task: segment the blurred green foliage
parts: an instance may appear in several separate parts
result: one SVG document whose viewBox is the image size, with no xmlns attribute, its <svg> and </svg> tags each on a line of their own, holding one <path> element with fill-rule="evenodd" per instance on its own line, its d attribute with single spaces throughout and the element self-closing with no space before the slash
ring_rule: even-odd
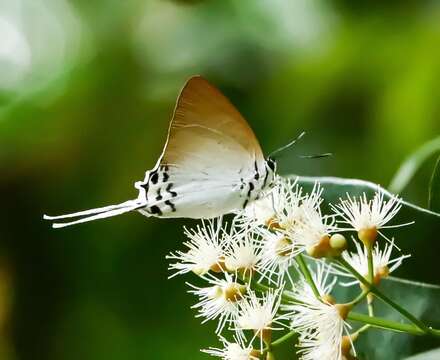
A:
<svg viewBox="0 0 440 360">
<path fill-rule="evenodd" d="M 0 235 L 0 269 L 7 281 L 0 292 L 1 359 L 108 359 L 205 359 L 198 349 L 216 344 L 212 324 L 200 325 L 189 308 L 193 301 L 181 278 L 169 281 L 165 254 L 181 245 L 183 220 L 159 221 L 134 214 L 53 232 L 41 219 L 43 213 L 60 213 L 122 201 L 136 196 L 132 183 L 143 178 L 144 171 L 153 166 L 164 143 L 169 118 L 178 90 L 188 76 L 199 72 L 221 88 L 232 100 L 252 125 L 266 153 L 288 142 L 304 130 L 309 133 L 295 148 L 283 154 L 278 165 L 282 173 L 363 178 L 386 186 L 403 158 L 440 132 L 440 5 L 438 1 L 353 2 L 344 0 L 204 1 L 132 0 L 123 1 L 1 0 L 0 7 L 0 193 L 2 201 Z M 426 162 L 403 194 L 407 200 L 426 207 L 428 185 L 435 159 Z M 406 266 L 404 274 L 417 279 L 421 273 L 438 275 L 437 265 L 419 260 Z M 333 152 L 331 159 L 303 160 L 297 155 Z M 428 246 L 439 253 L 438 235 L 434 233 Z M 417 258 L 417 238 L 411 248 L 403 249 Z"/>
</svg>

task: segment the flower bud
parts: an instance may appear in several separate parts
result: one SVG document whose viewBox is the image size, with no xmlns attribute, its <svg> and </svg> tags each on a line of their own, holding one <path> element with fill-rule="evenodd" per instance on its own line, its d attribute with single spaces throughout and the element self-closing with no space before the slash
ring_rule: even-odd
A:
<svg viewBox="0 0 440 360">
<path fill-rule="evenodd" d="M 321 300 L 326 303 L 333 305 L 337 302 L 336 301 L 335 299 L 332 295 L 328 294 L 324 294 L 326 295 L 321 296 Z"/>
<path fill-rule="evenodd" d="M 346 335 L 342 337 L 341 346 L 341 351 L 343 355 L 349 355 L 351 348 L 351 344 L 352 342 L 349 336 Z"/>
<path fill-rule="evenodd" d="M 216 273 L 219 273 L 224 271 L 225 267 L 225 259 L 223 258 L 221 258 L 214 264 L 210 267 L 210 270 Z"/>
<path fill-rule="evenodd" d="M 257 336 L 261 338 L 266 344 L 270 344 L 272 339 L 272 330 L 269 328 L 265 328 L 261 330 L 260 329 L 257 333 Z"/>
<path fill-rule="evenodd" d="M 246 293 L 247 289 L 245 285 L 243 285 L 236 283 L 230 283 L 232 284 L 228 284 L 228 286 L 223 289 L 223 294 L 226 300 L 233 302 L 235 302 L 243 298 L 243 295 Z"/>
<path fill-rule="evenodd" d="M 354 360 L 356 359 L 350 352 L 352 348 L 352 343 L 357 340 L 358 334 L 359 333 L 355 333 L 351 335 L 346 335 L 342 337 L 341 345 L 341 349 L 342 359 L 345 360 Z"/>
<path fill-rule="evenodd" d="M 266 360 L 275 360 L 275 357 L 273 353 L 271 352 L 267 352 L 266 356 Z"/>
<path fill-rule="evenodd" d="M 343 320 L 346 320 L 347 317 L 352 308 L 352 305 L 348 304 L 338 304 L 334 305 L 339 312 L 340 315 Z"/>
<path fill-rule="evenodd" d="M 371 228 L 366 228 L 358 230 L 358 237 L 364 244 L 367 248 L 372 248 L 377 238 L 378 232 L 378 231 L 376 227 L 369 227 Z"/>
<path fill-rule="evenodd" d="M 330 241 L 330 246 L 332 249 L 342 251 L 346 249 L 347 247 L 347 242 L 345 237 L 341 234 L 337 233 L 338 234 L 333 234 L 330 238 L 329 243 Z"/>
<path fill-rule="evenodd" d="M 284 257 L 285 257 L 289 256 L 292 252 L 292 244 L 293 244 L 292 240 L 286 237 L 282 237 L 276 244 L 276 251 L 277 255 Z"/>
<path fill-rule="evenodd" d="M 270 230 L 281 229 L 281 227 L 278 221 L 275 217 L 270 217 L 265 223 L 265 224 Z"/>
<path fill-rule="evenodd" d="M 381 279 L 388 277 L 390 270 L 388 266 L 381 266 L 383 267 L 376 268 L 374 280 L 374 282 L 377 286 L 378 285 Z"/>
<path fill-rule="evenodd" d="M 249 355 L 251 356 L 259 359 L 261 354 L 260 351 L 259 351 L 255 349 L 253 349 L 250 353 Z"/>
<path fill-rule="evenodd" d="M 320 258 L 328 256 L 328 255 L 331 251 L 330 244 L 330 238 L 328 235 L 324 235 L 318 244 L 307 248 L 306 250 L 309 255 L 315 258 Z"/>
</svg>

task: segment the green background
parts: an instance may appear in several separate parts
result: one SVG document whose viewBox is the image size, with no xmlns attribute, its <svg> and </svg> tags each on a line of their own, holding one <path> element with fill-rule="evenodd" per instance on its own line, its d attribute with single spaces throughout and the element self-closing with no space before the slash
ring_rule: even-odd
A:
<svg viewBox="0 0 440 360">
<path fill-rule="evenodd" d="M 183 83 L 190 75 L 201 74 L 220 87 L 249 121 L 266 154 L 288 142 L 304 130 L 308 135 L 278 160 L 281 174 L 356 177 L 387 186 L 401 161 L 414 150 L 440 133 L 440 3 L 436 1 L 390 1 L 224 0 L 220 1 L 112 0 L 0 0 L 0 358 L 5 360 L 106 359 L 207 359 L 198 349 L 217 344 L 211 324 L 201 325 L 189 308 L 194 299 L 186 292 L 185 281 L 197 281 L 192 277 L 169 279 L 165 254 L 182 246 L 182 226 L 190 221 L 148 219 L 134 213 L 107 220 L 54 231 L 42 218 L 43 213 L 57 214 L 125 201 L 138 196 L 133 186 L 155 163 L 161 151 L 174 101 Z M 416 204 L 426 207 L 429 178 L 435 158 L 427 162 L 402 196 Z M 306 161 L 299 155 L 332 152 L 334 157 Z M 418 269 L 410 259 L 404 272 L 417 278 Z M 438 279 L 438 267 L 432 267 L 430 280 Z M 403 249 L 417 257 L 417 240 L 412 248 Z"/>
</svg>

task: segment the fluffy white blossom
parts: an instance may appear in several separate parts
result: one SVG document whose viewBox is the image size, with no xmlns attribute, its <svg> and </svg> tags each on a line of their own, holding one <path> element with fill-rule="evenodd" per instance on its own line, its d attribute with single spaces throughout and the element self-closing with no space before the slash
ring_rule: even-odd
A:
<svg viewBox="0 0 440 360">
<path fill-rule="evenodd" d="M 197 225 L 196 229 L 183 229 L 189 240 L 183 244 L 188 248 L 188 252 L 178 251 L 167 256 L 167 259 L 176 260 L 178 261 L 170 265 L 169 269 L 176 272 L 171 276 L 192 272 L 201 275 L 205 274 L 211 270 L 217 272 L 222 270 L 224 258 L 222 240 L 224 232 L 222 228 L 221 218 L 203 221 L 201 225 Z"/>
<path fill-rule="evenodd" d="M 394 245 L 394 239 L 388 244 L 385 245 L 382 251 L 377 242 L 372 252 L 373 256 L 374 280 L 376 284 L 383 278 L 387 276 L 398 268 L 406 258 L 410 257 L 410 255 L 403 255 L 393 258 L 391 257 Z M 355 240 L 356 252 L 344 252 L 342 255 L 345 260 L 359 273 L 365 277 L 368 277 L 368 251 L 357 242 Z M 330 268 L 333 274 L 340 276 L 354 278 L 352 282 L 340 283 L 345 286 L 349 286 L 359 284 L 354 275 L 341 266 L 339 266 Z"/>
<path fill-rule="evenodd" d="M 275 213 L 273 221 L 278 227 L 287 230 L 295 227 L 298 221 L 301 217 L 301 213 L 300 204 L 304 197 L 302 193 L 302 188 L 297 184 L 297 180 L 288 179 L 284 179 L 279 181 L 277 189 L 278 196 L 277 197 L 278 201 L 274 207 Z"/>
<path fill-rule="evenodd" d="M 235 329 L 242 335 L 244 330 L 251 330 L 254 332 L 255 336 L 260 338 L 260 351 L 262 351 L 264 341 L 270 341 L 272 330 L 282 330 L 284 325 L 280 322 L 285 316 L 277 314 L 281 303 L 281 289 L 274 291 L 270 290 L 265 293 L 259 298 L 253 291 L 249 291 L 245 299 L 238 304 L 239 311 L 235 321 Z"/>
<path fill-rule="evenodd" d="M 238 273 L 242 276 L 247 277 L 251 277 L 256 270 L 261 258 L 261 250 L 255 238 L 257 235 L 248 228 L 243 228 L 234 236 L 230 236 L 228 241 L 225 242 L 224 263 L 227 270 L 233 272 Z"/>
<path fill-rule="evenodd" d="M 323 298 L 319 299 L 315 296 L 310 284 L 303 280 L 296 284 L 294 290 L 289 294 L 300 300 L 300 303 L 293 303 L 283 306 L 284 310 L 288 311 L 291 322 L 292 329 L 298 333 L 301 358 L 305 360 L 342 360 L 342 352 L 341 348 L 344 332 L 347 332 L 348 325 L 345 321 L 345 314 L 341 306 L 333 304 L 329 297 L 323 296 L 329 294 L 333 288 L 334 282 L 328 283 L 329 272 L 323 265 L 319 265 L 313 277 L 319 292 Z"/>
<path fill-rule="evenodd" d="M 334 216 L 323 215 L 320 208 L 308 205 L 302 207 L 302 221 L 295 228 L 291 236 L 293 238 L 297 245 L 311 252 L 313 248 L 318 246 L 324 242 L 328 243 L 331 234 L 339 230 L 336 225 Z"/>
<path fill-rule="evenodd" d="M 381 229 L 401 226 L 408 224 L 392 225 L 386 225 L 394 218 L 401 208 L 402 204 L 400 198 L 396 196 L 392 196 L 387 200 L 384 199 L 384 192 L 378 189 L 373 198 L 369 200 L 364 192 L 361 197 L 352 197 L 347 194 L 347 199 L 340 199 L 339 204 L 331 205 L 333 210 L 343 218 L 340 222 L 349 226 L 346 230 L 357 230 L 361 241 L 363 236 L 371 237 L 374 242 L 376 232 Z M 379 232 L 383 237 L 383 234 Z"/>
<path fill-rule="evenodd" d="M 257 270 L 263 278 L 267 279 L 268 281 L 277 285 L 282 285 L 285 275 L 289 276 L 288 270 L 294 263 L 294 257 L 302 251 L 291 239 L 281 232 L 268 230 L 269 229 L 261 229 L 260 233 L 261 259 L 258 265 Z"/>
<path fill-rule="evenodd" d="M 296 199 L 292 195 L 293 189 L 295 188 L 296 180 L 292 180 L 278 177 L 275 179 L 274 186 L 270 192 L 260 199 L 252 202 L 240 213 L 240 220 L 242 223 L 249 224 L 263 225 L 267 226 L 276 225 L 280 220 L 279 216 L 283 210 L 291 206 L 292 200 Z"/>
<path fill-rule="evenodd" d="M 329 238 L 333 232 L 337 231 L 334 216 L 323 215 L 320 206 L 323 200 L 321 196 L 323 191 L 318 182 L 315 184 L 312 190 L 309 194 L 303 194 L 302 190 L 295 182 L 284 182 L 283 185 L 286 200 L 283 208 L 279 209 L 276 217 L 279 230 L 291 241 L 296 250 L 300 252 L 304 250 L 309 250 L 319 245 L 324 241 L 328 242 Z"/>
<path fill-rule="evenodd" d="M 205 318 L 202 323 L 212 320 L 218 319 L 218 325 L 215 333 L 220 333 L 236 314 L 238 310 L 237 303 L 241 301 L 247 290 L 245 286 L 238 283 L 229 274 L 225 273 L 224 275 L 225 279 L 220 279 L 214 276 L 205 275 L 204 279 L 208 282 L 209 286 L 205 287 L 198 287 L 188 284 L 193 289 L 188 292 L 195 294 L 199 297 L 199 302 L 191 307 L 198 310 L 197 317 Z"/>
<path fill-rule="evenodd" d="M 251 345 L 247 346 L 244 343 L 243 339 L 239 337 L 236 337 L 234 342 L 228 342 L 225 338 L 220 338 L 223 344 L 223 348 L 210 348 L 202 351 L 212 356 L 219 357 L 224 360 L 260 360 L 257 356 L 256 352 Z"/>
</svg>

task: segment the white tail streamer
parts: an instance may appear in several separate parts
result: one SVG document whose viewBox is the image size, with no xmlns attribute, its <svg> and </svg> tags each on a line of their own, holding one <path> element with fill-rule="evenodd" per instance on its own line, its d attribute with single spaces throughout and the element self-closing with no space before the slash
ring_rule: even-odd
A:
<svg viewBox="0 0 440 360">
<path fill-rule="evenodd" d="M 64 215 L 56 216 L 51 216 L 45 215 L 42 217 L 46 220 L 56 220 L 73 218 L 78 217 L 82 217 L 82 218 L 71 222 L 61 223 L 56 223 L 52 224 L 52 228 L 60 228 L 72 225 L 91 221 L 115 216 L 128 212 L 139 209 L 146 206 L 146 203 L 135 200 L 130 200 L 123 203 L 116 205 L 112 205 L 104 207 L 82 211 L 74 213 Z"/>
</svg>

